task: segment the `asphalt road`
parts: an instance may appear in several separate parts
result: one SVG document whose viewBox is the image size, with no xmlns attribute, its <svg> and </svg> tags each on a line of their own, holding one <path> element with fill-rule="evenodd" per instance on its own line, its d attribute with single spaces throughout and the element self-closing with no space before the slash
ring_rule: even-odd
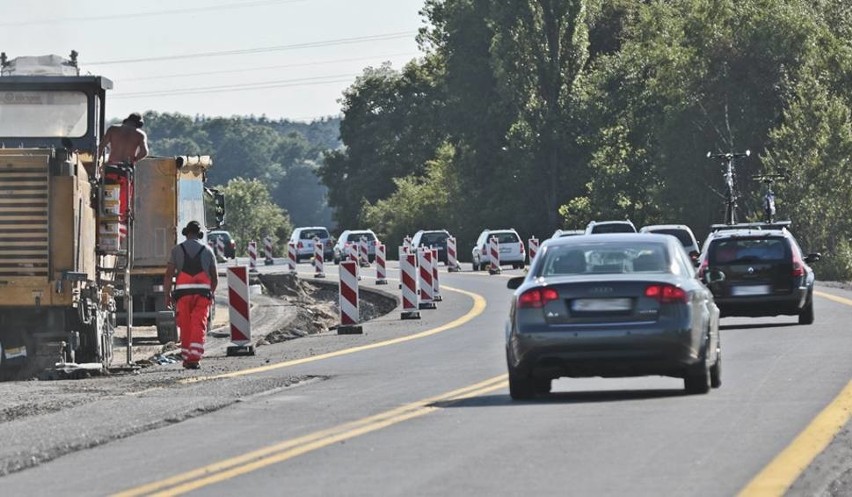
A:
<svg viewBox="0 0 852 497">
<path fill-rule="evenodd" d="M 822 287 L 815 305 L 817 324 L 799 327 L 794 317 L 722 319 L 723 387 L 703 396 L 683 396 L 681 380 L 663 378 L 558 380 L 550 397 L 522 403 L 509 400 L 505 376 L 504 325 L 510 293 L 505 287 L 507 276 L 522 274 L 513 270 L 497 276 L 475 273 L 448 274 L 441 271 L 443 301 L 436 310 L 423 310 L 419 321 L 400 321 L 398 311 L 364 325 L 363 336 L 329 336 L 288 341 L 280 360 L 246 362 L 255 369 L 219 378 L 210 372 L 133 394 L 139 409 L 188 409 L 195 413 L 86 450 L 79 450 L 29 469 L 0 478 L 0 495 L 348 495 L 475 495 L 682 496 L 781 495 L 791 483 L 790 495 L 821 495 L 850 464 L 840 441 L 812 462 L 849 416 L 814 422 L 852 379 L 850 317 L 852 313 L 852 292 Z M 127 420 L 107 411 L 87 427 L 90 436 Z M 287 359 L 286 347 L 315 348 L 312 359 Z M 374 285 L 367 270 L 362 285 Z M 219 405 L 200 413 L 198 405 Z M 332 278 L 337 269 L 327 265 L 326 271 Z M 397 290 L 392 269 L 390 291 Z"/>
</svg>

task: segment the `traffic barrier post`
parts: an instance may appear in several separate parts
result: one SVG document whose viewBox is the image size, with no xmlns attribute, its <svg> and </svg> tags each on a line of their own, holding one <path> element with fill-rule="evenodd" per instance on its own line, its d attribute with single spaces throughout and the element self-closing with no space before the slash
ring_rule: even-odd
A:
<svg viewBox="0 0 852 497">
<path fill-rule="evenodd" d="M 273 253 L 273 242 L 271 236 L 266 236 L 264 239 L 264 259 L 265 265 L 272 265 L 274 262 L 272 255 Z"/>
<path fill-rule="evenodd" d="M 254 355 L 255 351 L 251 341 L 250 300 L 248 271 L 246 266 L 227 267 L 228 298 L 229 306 L 229 316 L 232 345 L 227 347 L 226 356 L 237 356 Z"/>
<path fill-rule="evenodd" d="M 359 251 L 360 259 L 359 264 L 363 267 L 370 267 L 369 254 L 369 243 L 366 237 L 362 236 L 360 239 L 359 247 Z"/>
<path fill-rule="evenodd" d="M 457 240 L 453 237 L 448 237 L 447 242 L 447 268 L 448 272 L 459 272 L 461 269 L 458 262 L 457 255 Z"/>
<path fill-rule="evenodd" d="M 436 309 L 436 305 L 433 299 L 433 282 L 432 265 L 431 261 L 432 257 L 431 250 L 419 246 L 416 250 L 418 257 L 420 298 L 419 309 Z"/>
<path fill-rule="evenodd" d="M 216 246 L 216 251 L 217 261 L 219 257 L 224 260 L 228 258 L 225 255 L 225 243 L 223 237 L 218 237 L 215 244 Z"/>
<path fill-rule="evenodd" d="M 433 299 L 436 303 L 442 301 L 442 297 L 440 293 L 439 277 L 438 272 L 438 250 L 435 248 L 431 248 L 432 260 L 433 287 Z"/>
<path fill-rule="evenodd" d="M 287 260 L 289 272 L 292 274 L 297 274 L 297 248 L 296 243 L 292 242 L 288 242 L 288 258 Z"/>
<path fill-rule="evenodd" d="M 324 267 L 324 263 L 323 256 L 324 258 L 323 244 L 317 239 L 314 244 L 314 263 L 315 271 L 314 278 L 325 278 Z"/>
<path fill-rule="evenodd" d="M 339 294 L 340 324 L 337 329 L 338 334 L 363 334 L 362 328 L 359 324 L 359 295 L 357 275 L 357 267 L 358 263 L 354 261 L 341 261 L 339 268 Z"/>
<path fill-rule="evenodd" d="M 529 255 L 529 264 L 532 265 L 534 259 L 537 254 L 539 247 L 539 241 L 535 236 L 529 239 L 528 245 L 529 251 L 528 249 Z"/>
<path fill-rule="evenodd" d="M 249 242 L 248 250 L 249 254 L 249 264 L 250 272 L 257 272 L 257 259 L 258 255 L 257 250 L 257 242 L 253 240 Z"/>
<path fill-rule="evenodd" d="M 384 285 L 388 284 L 386 273 L 386 245 L 377 242 L 376 247 L 376 274 L 377 272 L 376 283 L 378 285 Z"/>
<path fill-rule="evenodd" d="M 490 263 L 489 270 L 489 274 L 493 275 L 501 273 L 500 261 L 499 252 L 499 243 L 497 237 L 492 236 L 489 241 L 489 257 Z"/>
<path fill-rule="evenodd" d="M 405 320 L 410 319 L 420 319 L 419 306 L 418 278 L 417 257 L 415 254 L 403 254 L 404 248 L 400 246 L 400 266 L 401 278 L 402 300 L 403 308 L 401 314 L 401 319 Z"/>
</svg>

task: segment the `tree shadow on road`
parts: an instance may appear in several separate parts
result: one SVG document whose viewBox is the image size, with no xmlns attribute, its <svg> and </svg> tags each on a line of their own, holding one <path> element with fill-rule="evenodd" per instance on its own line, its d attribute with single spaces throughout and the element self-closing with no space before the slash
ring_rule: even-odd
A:
<svg viewBox="0 0 852 497">
<path fill-rule="evenodd" d="M 507 394 L 497 394 L 478 396 L 457 401 L 439 402 L 431 405 L 435 407 L 448 408 L 471 407 L 508 406 L 519 406 L 533 404 L 580 404 L 645 400 L 685 396 L 684 389 L 650 389 L 648 390 L 616 390 L 602 391 L 564 392 L 557 391 L 549 394 L 541 395 L 527 401 L 515 401 Z"/>
</svg>

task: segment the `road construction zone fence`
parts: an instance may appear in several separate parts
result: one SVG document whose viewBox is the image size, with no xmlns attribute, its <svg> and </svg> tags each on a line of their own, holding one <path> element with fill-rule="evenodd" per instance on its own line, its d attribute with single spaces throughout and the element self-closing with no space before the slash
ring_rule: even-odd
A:
<svg viewBox="0 0 852 497">
<path fill-rule="evenodd" d="M 501 268 L 499 248 L 499 242 L 497 237 L 492 236 L 489 241 L 488 249 L 489 253 L 489 265 L 490 263 L 489 272 L 491 274 L 498 274 L 501 272 Z"/>
<path fill-rule="evenodd" d="M 251 272 L 256 272 L 257 264 L 258 251 L 257 250 L 257 242 L 253 240 L 250 241 L 248 246 L 249 260 L 249 267 Z"/>
<path fill-rule="evenodd" d="M 386 269 L 386 245 L 377 242 L 375 249 L 376 273 L 377 274 L 376 281 L 376 285 L 388 285 Z"/>
<path fill-rule="evenodd" d="M 458 262 L 457 249 L 457 241 L 455 237 L 448 237 L 447 242 L 447 268 L 448 272 L 456 272 L 460 271 L 460 266 Z"/>
<path fill-rule="evenodd" d="M 315 238 L 314 249 L 314 265 L 315 271 L 314 278 L 325 278 L 324 267 L 324 248 L 322 242 Z"/>
<path fill-rule="evenodd" d="M 295 242 L 288 242 L 288 257 L 287 259 L 288 269 L 291 274 L 295 274 L 297 265 L 297 246 Z"/>
<path fill-rule="evenodd" d="M 539 241 L 536 237 L 531 237 L 528 242 L 529 264 L 531 265 L 534 259 L 538 252 L 539 248 Z"/>
<path fill-rule="evenodd" d="M 360 320 L 359 311 L 359 294 L 357 274 L 358 261 L 341 261 L 339 268 L 339 294 L 340 324 L 338 327 L 338 334 L 358 334 L 362 333 L 362 328 L 358 324 Z"/>
<path fill-rule="evenodd" d="M 273 239 L 269 236 L 264 237 L 264 258 L 265 264 L 269 265 L 273 263 Z"/>
</svg>

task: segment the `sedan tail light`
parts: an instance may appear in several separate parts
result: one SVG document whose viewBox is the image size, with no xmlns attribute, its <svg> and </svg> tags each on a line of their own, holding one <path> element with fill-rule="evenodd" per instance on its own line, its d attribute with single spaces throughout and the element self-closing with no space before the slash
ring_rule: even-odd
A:
<svg viewBox="0 0 852 497">
<path fill-rule="evenodd" d="M 654 299 L 661 303 L 687 303 L 688 301 L 686 292 L 682 288 L 668 284 L 654 284 L 647 286 L 644 293 L 646 297 Z"/>
<path fill-rule="evenodd" d="M 792 277 L 801 277 L 805 275 L 804 263 L 799 256 L 799 255 L 794 253 L 793 257 L 792 266 L 793 264 L 792 273 Z"/>
<path fill-rule="evenodd" d="M 557 290 L 550 288 L 534 288 L 523 293 L 518 300 L 518 308 L 542 308 L 547 302 L 558 300 L 559 296 Z"/>
<path fill-rule="evenodd" d="M 298 249 L 302 249 L 304 246 L 302 241 L 300 240 L 298 243 L 297 247 Z"/>
</svg>

